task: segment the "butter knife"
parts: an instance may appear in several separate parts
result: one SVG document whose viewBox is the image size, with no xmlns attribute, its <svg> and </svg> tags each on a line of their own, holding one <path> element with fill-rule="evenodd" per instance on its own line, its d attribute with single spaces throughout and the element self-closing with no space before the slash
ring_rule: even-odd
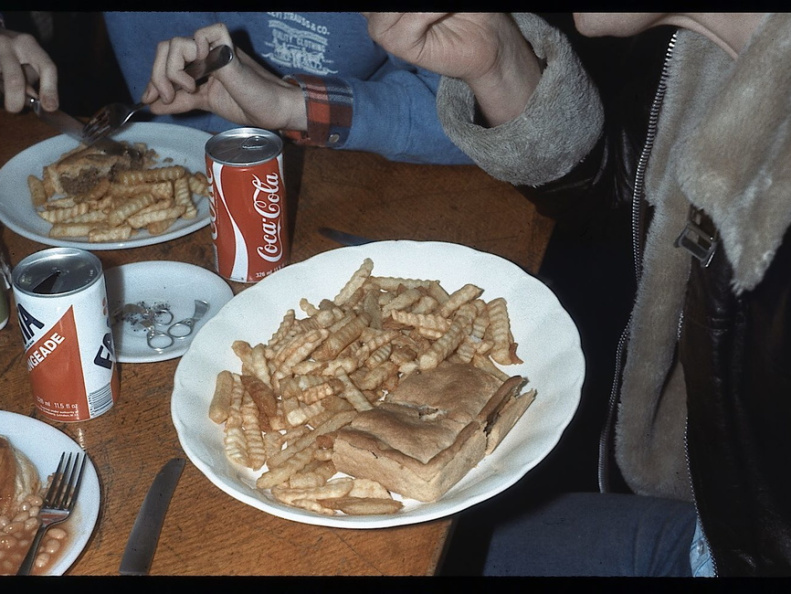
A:
<svg viewBox="0 0 791 594">
<path fill-rule="evenodd" d="M 43 121 L 54 128 L 78 141 L 87 145 L 92 145 L 108 154 L 117 155 L 134 151 L 121 143 L 110 139 L 102 138 L 93 143 L 87 143 L 84 138 L 83 133 L 84 124 L 77 119 L 60 110 L 49 112 L 41 108 L 39 100 L 31 95 L 26 95 L 26 105 Z M 2 97 L 4 90 L 2 78 L 0 78 L 0 97 Z"/>
<path fill-rule="evenodd" d="M 355 246 L 362 245 L 373 242 L 374 240 L 351 234 L 331 228 L 325 227 L 320 227 L 318 232 L 329 239 L 346 246 Z"/>
<path fill-rule="evenodd" d="M 184 458 L 174 458 L 167 462 L 156 476 L 143 502 L 130 534 L 121 562 L 119 570 L 121 575 L 147 575 L 155 552 L 166 513 L 173 493 L 183 470 L 185 463 Z"/>
</svg>

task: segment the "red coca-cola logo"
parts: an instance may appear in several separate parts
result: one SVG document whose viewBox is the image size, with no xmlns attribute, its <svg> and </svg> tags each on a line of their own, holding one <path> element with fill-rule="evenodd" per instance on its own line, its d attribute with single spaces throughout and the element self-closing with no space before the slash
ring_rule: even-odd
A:
<svg viewBox="0 0 791 594">
<path fill-rule="evenodd" d="M 281 236 L 282 227 L 281 214 L 283 208 L 280 187 L 280 176 L 275 172 L 269 172 L 262 181 L 258 176 L 253 175 L 252 185 L 254 189 L 253 197 L 253 205 L 255 210 L 261 217 L 262 245 L 258 245 L 256 249 L 258 256 L 269 262 L 277 262 L 282 259 L 284 251 Z"/>
</svg>

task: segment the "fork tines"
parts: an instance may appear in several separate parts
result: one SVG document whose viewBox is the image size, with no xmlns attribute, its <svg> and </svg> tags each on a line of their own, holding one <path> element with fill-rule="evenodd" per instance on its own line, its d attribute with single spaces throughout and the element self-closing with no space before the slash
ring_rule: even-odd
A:
<svg viewBox="0 0 791 594">
<path fill-rule="evenodd" d="M 49 488 L 45 496 L 44 507 L 72 510 L 75 504 L 85 464 L 85 453 L 74 454 L 63 452 Z"/>
</svg>

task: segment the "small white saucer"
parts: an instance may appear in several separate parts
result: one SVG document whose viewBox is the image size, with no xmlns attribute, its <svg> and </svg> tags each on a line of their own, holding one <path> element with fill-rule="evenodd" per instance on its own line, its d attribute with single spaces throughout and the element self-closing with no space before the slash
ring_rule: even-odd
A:
<svg viewBox="0 0 791 594">
<path fill-rule="evenodd" d="M 124 363 L 146 363 L 166 360 L 182 356 L 187 350 L 192 340 L 205 322 L 216 314 L 234 295 L 230 287 L 219 275 L 198 266 L 174 261 L 148 261 L 124 265 L 106 270 L 105 279 L 117 361 Z M 190 336 L 174 341 L 173 345 L 161 350 L 155 350 L 148 345 L 145 330 L 125 319 L 112 319 L 113 313 L 122 309 L 125 304 L 144 304 L 144 308 L 163 304 L 172 314 L 174 322 L 191 317 L 195 309 L 195 300 L 204 300 L 210 305 L 205 315 L 196 323 Z M 158 326 L 158 330 L 167 331 L 167 325 Z"/>
</svg>

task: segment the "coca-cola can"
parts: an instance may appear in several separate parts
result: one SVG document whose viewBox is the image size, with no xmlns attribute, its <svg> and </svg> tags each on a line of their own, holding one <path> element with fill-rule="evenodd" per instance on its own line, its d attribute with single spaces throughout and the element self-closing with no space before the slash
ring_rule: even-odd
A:
<svg viewBox="0 0 791 594">
<path fill-rule="evenodd" d="M 119 382 L 104 275 L 100 260 L 92 253 L 74 248 L 50 248 L 25 257 L 12 271 L 12 284 L 20 330 L 22 335 L 35 405 L 43 416 L 55 421 L 72 422 L 88 420 L 99 416 L 111 409 L 119 394 Z"/>
<path fill-rule="evenodd" d="M 246 127 L 229 130 L 213 136 L 205 145 L 207 175 L 210 189 L 210 216 L 216 268 L 220 276 L 232 281 L 254 283 L 282 268 L 288 263 L 290 250 L 283 169 L 283 143 L 279 135 L 271 131 Z"/>
</svg>

